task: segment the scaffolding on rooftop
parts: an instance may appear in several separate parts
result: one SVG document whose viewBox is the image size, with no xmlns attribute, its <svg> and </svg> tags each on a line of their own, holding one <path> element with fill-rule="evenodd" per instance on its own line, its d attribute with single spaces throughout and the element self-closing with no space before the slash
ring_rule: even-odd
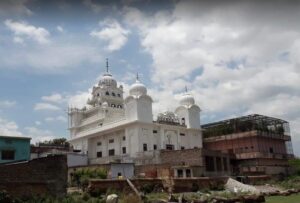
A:
<svg viewBox="0 0 300 203">
<path fill-rule="evenodd" d="M 251 131 L 255 130 L 282 136 L 285 135 L 290 135 L 289 123 L 284 120 L 272 117 L 256 114 L 253 114 L 245 116 L 215 122 L 202 125 L 203 133 L 204 138 L 219 136 L 231 134 Z"/>
</svg>

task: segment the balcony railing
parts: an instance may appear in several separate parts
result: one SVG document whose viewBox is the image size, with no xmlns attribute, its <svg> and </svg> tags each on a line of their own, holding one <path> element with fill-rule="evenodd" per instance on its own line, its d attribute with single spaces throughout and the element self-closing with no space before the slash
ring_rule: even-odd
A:
<svg viewBox="0 0 300 203">
<path fill-rule="evenodd" d="M 234 152 L 236 153 L 235 155 L 237 159 L 247 159 L 262 158 L 279 159 L 288 159 L 293 158 L 293 155 L 289 154 L 272 153 L 262 152 L 241 152 L 243 153 Z"/>
<path fill-rule="evenodd" d="M 87 128 L 80 130 L 77 132 L 76 137 L 79 137 L 94 133 L 96 133 L 100 131 L 109 129 L 115 127 L 119 125 L 124 124 L 127 122 L 125 118 L 121 118 L 121 119 L 109 122 L 110 123 L 103 123 L 103 125 L 102 126 Z"/>
<path fill-rule="evenodd" d="M 99 158 L 90 158 L 89 160 L 90 164 L 102 164 L 115 163 L 119 163 L 130 162 L 129 157 L 129 155 L 116 155 L 112 156 L 108 156 Z"/>
<path fill-rule="evenodd" d="M 99 120 L 103 119 L 104 117 L 105 116 L 101 115 L 95 114 L 97 115 L 94 115 L 85 119 L 82 120 L 80 126 L 82 126 L 96 121 Z"/>
<path fill-rule="evenodd" d="M 252 131 L 240 132 L 230 134 L 217 136 L 213 137 L 210 137 L 204 138 L 205 143 L 206 142 L 212 142 L 224 140 L 236 139 L 240 138 L 257 136 L 266 137 L 276 139 L 281 139 L 286 141 L 290 141 L 291 139 L 291 137 L 289 135 L 277 134 L 271 132 L 267 132 L 255 130 L 250 130 Z"/>
</svg>

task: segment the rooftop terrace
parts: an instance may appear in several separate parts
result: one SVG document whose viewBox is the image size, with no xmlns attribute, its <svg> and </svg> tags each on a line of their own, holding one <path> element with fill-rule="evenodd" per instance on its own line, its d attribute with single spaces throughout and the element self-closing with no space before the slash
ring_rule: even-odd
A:
<svg viewBox="0 0 300 203">
<path fill-rule="evenodd" d="M 281 135 L 290 135 L 289 123 L 284 120 L 272 117 L 256 114 L 252 114 L 250 115 L 244 116 L 225 120 L 221 121 L 202 125 L 203 133 L 204 138 L 219 136 L 231 134 L 236 133 L 246 132 L 254 130 L 269 133 Z"/>
</svg>

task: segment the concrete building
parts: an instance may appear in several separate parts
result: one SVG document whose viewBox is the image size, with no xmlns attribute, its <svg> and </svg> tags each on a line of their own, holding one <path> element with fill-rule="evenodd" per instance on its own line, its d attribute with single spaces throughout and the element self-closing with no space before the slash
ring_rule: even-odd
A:
<svg viewBox="0 0 300 203">
<path fill-rule="evenodd" d="M 31 146 L 30 160 L 35 159 L 60 155 L 66 155 L 67 159 L 67 166 L 70 167 L 80 166 L 84 166 L 88 165 L 88 159 L 86 154 L 78 153 L 76 151 L 74 152 L 72 148 L 68 145 L 52 144 L 48 144 L 40 143 L 36 146 Z"/>
<path fill-rule="evenodd" d="M 0 136 L 0 164 L 3 163 L 13 162 L 22 161 L 26 161 L 30 159 L 30 139 L 32 138 L 26 137 L 22 137 L 4 136 Z"/>
<path fill-rule="evenodd" d="M 72 149 L 68 146 L 63 145 L 47 144 L 40 143 L 35 146 L 31 146 L 30 151 L 31 151 L 30 158 L 33 159 L 45 157 L 57 155 L 61 155 L 66 154 L 72 152 Z"/>
<path fill-rule="evenodd" d="M 98 84 L 93 87 L 92 94 L 87 102 L 87 106 L 81 109 L 75 108 L 70 108 L 68 112 L 69 118 L 70 142 L 74 149 L 88 155 L 89 160 L 89 164 L 102 164 L 114 162 L 125 163 L 134 163 L 138 165 L 142 164 L 159 163 L 157 155 L 160 150 L 180 150 L 198 148 L 202 148 L 202 134 L 200 124 L 200 109 L 195 103 L 194 97 L 188 92 L 183 93 L 177 108 L 172 112 L 168 112 L 160 113 L 155 121 L 153 120 L 152 105 L 152 100 L 151 96 L 147 94 L 147 88 L 142 84 L 137 76 L 135 83 L 131 85 L 128 96 L 123 100 L 123 95 L 124 91 L 122 85 L 118 86 L 117 82 L 109 72 L 107 67 L 107 72 L 104 73 Z"/>
<path fill-rule="evenodd" d="M 158 177 L 188 177 L 234 175 L 285 174 L 288 169 L 288 158 L 293 156 L 288 122 L 278 119 L 256 114 L 208 124 L 200 126 L 200 109 L 192 95 L 187 91 L 182 94 L 177 108 L 173 111 L 159 113 L 156 120 L 153 119 L 151 95 L 147 94 L 147 88 L 141 82 L 137 76 L 136 81 L 129 89 L 127 98 L 123 99 L 124 89 L 117 82 L 109 72 L 107 64 L 107 72 L 103 74 L 97 85 L 92 88 L 92 93 L 84 108 L 69 108 L 68 114 L 69 118 L 70 143 L 76 151 L 88 155 L 88 166 L 97 166 L 115 163 L 121 164 L 134 163 L 135 167 L 135 176 Z M 204 147 L 202 137 L 203 132 L 205 136 Z"/>
<path fill-rule="evenodd" d="M 233 175 L 256 175 L 267 174 L 269 175 L 284 174 L 288 173 L 288 159 L 293 157 L 293 153 L 289 128 L 289 123 L 283 120 L 266 116 L 255 114 L 202 125 L 204 138 L 204 148 L 206 149 L 219 151 L 224 153 L 228 153 L 232 157 L 231 161 L 232 171 Z M 215 168 L 214 162 L 210 162 L 211 168 Z"/>
</svg>

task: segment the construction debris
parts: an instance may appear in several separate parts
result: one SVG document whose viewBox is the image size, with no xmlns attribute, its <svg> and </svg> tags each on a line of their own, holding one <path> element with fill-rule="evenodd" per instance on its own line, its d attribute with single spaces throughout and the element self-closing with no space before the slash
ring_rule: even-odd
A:
<svg viewBox="0 0 300 203">
<path fill-rule="evenodd" d="M 227 183 L 225 185 L 225 189 L 231 192 L 238 193 L 242 192 L 243 194 L 243 192 L 247 193 L 247 192 L 251 193 L 258 194 L 261 192 L 253 186 L 245 184 L 242 183 L 231 178 L 228 178 Z"/>
</svg>

